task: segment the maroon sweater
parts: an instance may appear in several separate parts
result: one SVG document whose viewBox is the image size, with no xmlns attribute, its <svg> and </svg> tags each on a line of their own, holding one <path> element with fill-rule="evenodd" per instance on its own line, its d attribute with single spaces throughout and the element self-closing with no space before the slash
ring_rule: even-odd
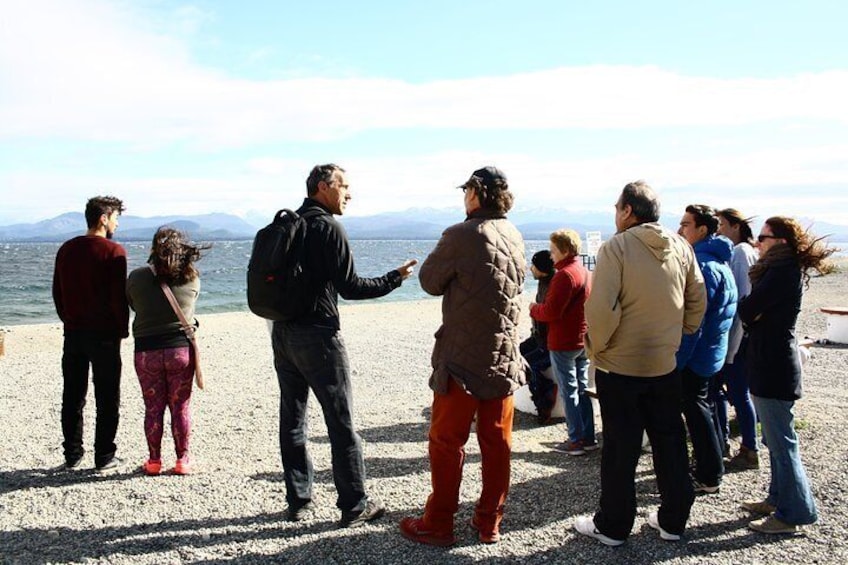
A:
<svg viewBox="0 0 848 565">
<path fill-rule="evenodd" d="M 84 330 L 101 332 L 123 338 L 128 337 L 129 310 L 125 292 L 127 265 L 126 252 L 122 246 L 104 237 L 84 235 L 71 239 L 61 246 L 56 257 L 52 294 L 57 312 L 66 330 Z"/>
<path fill-rule="evenodd" d="M 544 303 L 534 305 L 529 313 L 534 320 L 548 324 L 548 349 L 552 351 L 573 351 L 583 347 L 587 326 L 584 311 L 585 302 L 590 292 L 590 280 L 589 273 L 576 256 L 555 263 L 556 272 L 551 281 Z"/>
</svg>

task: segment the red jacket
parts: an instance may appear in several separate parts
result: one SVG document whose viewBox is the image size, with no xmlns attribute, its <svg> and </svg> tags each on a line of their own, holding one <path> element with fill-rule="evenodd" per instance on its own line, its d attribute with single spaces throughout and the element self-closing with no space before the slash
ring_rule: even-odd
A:
<svg viewBox="0 0 848 565">
<path fill-rule="evenodd" d="M 587 325 L 584 313 L 584 305 L 589 296 L 591 284 L 589 272 L 575 256 L 561 261 L 555 264 L 556 272 L 551 281 L 544 304 L 536 304 L 531 307 L 530 314 L 533 319 L 548 324 L 548 349 L 552 351 L 572 351 L 584 347 L 584 339 L 587 329 Z"/>
</svg>

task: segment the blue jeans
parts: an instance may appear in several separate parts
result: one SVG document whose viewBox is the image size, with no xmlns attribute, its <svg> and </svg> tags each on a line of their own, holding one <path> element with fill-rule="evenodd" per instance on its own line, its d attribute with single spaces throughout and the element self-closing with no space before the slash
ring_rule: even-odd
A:
<svg viewBox="0 0 848 565">
<path fill-rule="evenodd" d="M 769 492 L 766 501 L 776 507 L 775 516 L 785 523 L 797 525 L 811 524 L 817 521 L 816 506 L 800 456 L 798 439 L 795 432 L 794 409 L 794 401 L 789 401 L 751 396 L 762 426 L 764 444 L 768 447 L 771 470 Z"/>
<path fill-rule="evenodd" d="M 360 437 L 354 430 L 352 418 L 353 407 L 349 364 L 344 343 L 338 331 L 331 328 L 291 323 L 275 322 L 272 334 L 274 361 L 281 393 L 280 408 L 280 445 L 288 505 L 299 508 L 311 500 L 314 472 L 312 462 L 307 449 L 307 422 L 306 418 L 308 395 L 311 388 L 322 408 L 331 446 L 333 479 L 338 493 L 337 507 L 344 511 L 360 511 L 364 509 L 368 499 L 364 489 L 365 469 Z"/>
<path fill-rule="evenodd" d="M 591 444 L 595 443 L 594 418 L 591 400 L 584 392 L 588 384 L 588 359 L 583 348 L 572 351 L 550 351 L 551 362 L 559 387 L 560 394 L 562 398 L 568 431 L 569 441 L 573 443 L 580 441 Z"/>
</svg>

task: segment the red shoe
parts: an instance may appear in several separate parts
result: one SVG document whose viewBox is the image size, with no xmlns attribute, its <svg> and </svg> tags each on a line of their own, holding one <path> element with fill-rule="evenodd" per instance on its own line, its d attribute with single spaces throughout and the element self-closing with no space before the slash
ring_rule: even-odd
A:
<svg viewBox="0 0 848 565">
<path fill-rule="evenodd" d="M 193 472 L 193 468 L 189 460 L 189 458 L 186 454 L 186 456 L 177 459 L 175 466 L 173 470 L 174 474 L 181 475 L 187 475 Z"/>
<path fill-rule="evenodd" d="M 478 538 L 480 542 L 488 544 L 497 543 L 500 539 L 500 535 L 496 528 L 493 532 L 484 532 L 481 527 L 476 515 L 474 515 L 469 522 L 472 528 L 478 532 Z"/>
<path fill-rule="evenodd" d="M 151 476 L 155 476 L 161 474 L 161 460 L 156 460 L 148 459 L 142 466 L 142 470 L 145 475 Z"/>
<path fill-rule="evenodd" d="M 407 517 L 402 519 L 399 526 L 402 534 L 407 539 L 420 543 L 441 547 L 448 547 L 456 544 L 456 539 L 453 533 L 439 533 L 429 530 L 424 527 L 422 519 L 411 517 Z"/>
</svg>

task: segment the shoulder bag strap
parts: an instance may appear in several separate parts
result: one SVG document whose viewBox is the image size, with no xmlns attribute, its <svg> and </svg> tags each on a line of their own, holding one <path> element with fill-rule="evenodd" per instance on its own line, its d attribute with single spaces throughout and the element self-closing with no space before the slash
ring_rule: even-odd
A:
<svg viewBox="0 0 848 565">
<path fill-rule="evenodd" d="M 198 387 L 202 390 L 204 387 L 204 382 L 200 364 L 200 355 L 195 333 L 195 327 L 187 321 L 170 287 L 164 281 L 159 280 L 160 287 L 171 306 L 181 325 L 181 329 L 189 340 L 194 354 L 195 362 L 195 381 Z M 156 272 L 155 267 L 152 264 L 148 266 L 156 277 Z"/>
</svg>

